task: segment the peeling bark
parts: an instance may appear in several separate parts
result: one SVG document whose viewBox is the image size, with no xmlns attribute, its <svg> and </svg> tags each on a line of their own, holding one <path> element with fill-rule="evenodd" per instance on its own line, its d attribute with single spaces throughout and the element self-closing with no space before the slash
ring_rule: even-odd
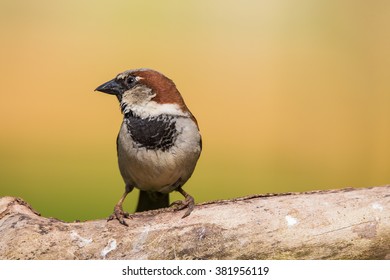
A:
<svg viewBox="0 0 390 280">
<path fill-rule="evenodd" d="M 0 197 L 0 259 L 390 259 L 390 186 L 361 189 L 345 189 L 296 193 L 258 195 L 197 205 L 189 217 L 181 219 L 182 213 L 166 209 L 133 214 L 128 222 L 130 226 L 126 227 L 115 221 L 98 220 L 92 221 L 68 223 L 51 218 L 42 217 L 20 198 L 8 197 Z"/>
</svg>

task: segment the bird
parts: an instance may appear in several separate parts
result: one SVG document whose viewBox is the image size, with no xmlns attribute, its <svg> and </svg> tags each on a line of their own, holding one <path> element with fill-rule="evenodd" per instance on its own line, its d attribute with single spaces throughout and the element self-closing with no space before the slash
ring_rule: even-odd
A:
<svg viewBox="0 0 390 280">
<path fill-rule="evenodd" d="M 175 210 L 187 209 L 182 218 L 187 217 L 193 211 L 195 203 L 193 197 L 183 190 L 183 186 L 192 175 L 202 150 L 202 139 L 197 121 L 186 105 L 174 82 L 163 74 L 155 70 L 146 68 L 141 68 L 125 71 L 94 89 L 97 91 L 116 96 L 119 102 L 123 117 L 116 143 L 119 169 L 125 184 L 125 191 L 114 208 L 113 214 L 109 216 L 108 221 L 116 219 L 123 225 L 128 226 L 124 218 L 131 218 L 129 214 L 123 210 L 123 203 L 127 195 L 135 188 L 140 190 L 136 212 L 151 210 L 173 206 Z M 169 206 L 169 193 L 176 191 L 184 196 L 184 200 L 175 201 Z"/>
</svg>

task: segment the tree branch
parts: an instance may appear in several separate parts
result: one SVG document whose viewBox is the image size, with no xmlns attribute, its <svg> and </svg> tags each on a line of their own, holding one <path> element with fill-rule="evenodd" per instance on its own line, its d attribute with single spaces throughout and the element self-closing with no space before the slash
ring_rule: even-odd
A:
<svg viewBox="0 0 390 280">
<path fill-rule="evenodd" d="M 181 219 L 182 213 L 166 209 L 133 214 L 128 228 L 115 221 L 102 220 L 68 223 L 51 218 L 42 217 L 20 198 L 8 197 L 0 197 L 0 259 L 390 259 L 390 185 L 386 186 L 361 189 L 346 189 L 297 193 L 258 195 L 197 205 L 189 217 Z"/>
</svg>

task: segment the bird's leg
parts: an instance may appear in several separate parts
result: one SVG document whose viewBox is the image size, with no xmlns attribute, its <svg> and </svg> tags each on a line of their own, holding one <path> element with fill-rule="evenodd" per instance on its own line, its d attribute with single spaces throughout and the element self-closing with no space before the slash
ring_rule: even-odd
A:
<svg viewBox="0 0 390 280">
<path fill-rule="evenodd" d="M 175 190 L 181 193 L 184 197 L 186 199 L 182 201 L 181 200 L 173 202 L 170 206 L 176 206 L 175 211 L 180 210 L 181 210 L 187 207 L 188 208 L 184 215 L 181 217 L 184 218 L 190 215 L 190 214 L 193 210 L 195 205 L 194 200 L 194 198 L 186 192 L 180 187 L 179 187 Z"/>
<path fill-rule="evenodd" d="M 115 205 L 113 214 L 110 215 L 107 221 L 114 220 L 112 219 L 117 219 L 120 223 L 126 226 L 128 226 L 129 225 L 125 222 L 124 218 L 129 218 L 129 213 L 123 211 L 123 209 L 122 205 L 127 195 L 132 191 L 133 187 L 131 186 L 126 185 L 125 191 L 124 193 L 116 205 Z"/>
</svg>

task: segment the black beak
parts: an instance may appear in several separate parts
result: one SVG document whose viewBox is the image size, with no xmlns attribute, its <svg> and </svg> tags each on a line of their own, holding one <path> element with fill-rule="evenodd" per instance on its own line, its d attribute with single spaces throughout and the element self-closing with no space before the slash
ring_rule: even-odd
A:
<svg viewBox="0 0 390 280">
<path fill-rule="evenodd" d="M 95 89 L 95 91 L 99 91 L 105 93 L 115 95 L 122 95 L 125 90 L 124 86 L 122 84 L 118 83 L 116 79 L 113 79 L 101 85 Z"/>
</svg>

